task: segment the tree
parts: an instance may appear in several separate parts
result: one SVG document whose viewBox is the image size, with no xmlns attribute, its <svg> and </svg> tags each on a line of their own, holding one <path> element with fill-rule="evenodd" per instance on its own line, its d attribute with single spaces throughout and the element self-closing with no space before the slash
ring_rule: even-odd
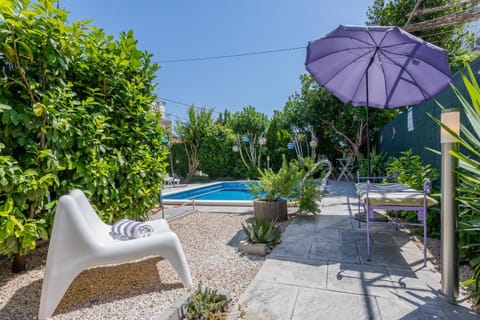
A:
<svg viewBox="0 0 480 320">
<path fill-rule="evenodd" d="M 235 140 L 240 156 L 245 167 L 247 168 L 249 176 L 256 177 L 257 175 L 257 168 L 259 168 L 261 163 L 262 149 L 266 142 L 264 137 L 269 124 L 268 117 L 264 114 L 257 112 L 253 106 L 246 106 L 241 112 L 237 112 L 230 116 L 227 122 L 227 126 L 235 133 Z"/>
<path fill-rule="evenodd" d="M 318 153 L 327 155 L 328 158 L 333 159 L 338 157 L 339 148 L 350 148 L 358 159 L 365 150 L 367 135 L 371 140 L 373 137 L 373 133 L 379 128 L 390 121 L 398 112 L 398 110 L 369 110 L 370 124 L 369 133 L 366 132 L 366 124 L 365 107 L 354 107 L 350 104 L 346 104 L 339 100 L 335 96 L 319 86 L 310 75 L 303 75 L 300 77 L 302 84 L 301 92 L 295 94 L 290 97 L 284 108 L 286 123 L 293 127 L 297 128 L 301 131 L 306 132 L 311 129 L 315 134 L 319 142 Z"/>
<path fill-rule="evenodd" d="M 411 33 L 421 38 L 446 50 L 448 55 L 452 72 L 458 71 L 463 67 L 465 62 L 473 61 L 478 55 L 470 55 L 471 47 L 473 43 L 473 34 L 469 33 L 465 23 L 460 24 L 430 29 Z M 374 25 L 391 25 L 403 27 L 407 21 L 418 0 L 393 0 L 389 1 L 381 0 L 375 0 L 372 6 L 367 9 L 367 24 Z M 429 20 L 437 18 L 449 13 L 458 12 L 464 10 L 463 6 L 450 9 L 413 17 L 410 24 Z M 418 10 L 437 7 L 454 2 L 458 2 L 461 0 L 430 0 L 421 2 Z"/>
<path fill-rule="evenodd" d="M 175 128 L 175 130 L 179 136 L 185 148 L 186 154 L 188 161 L 188 166 L 187 179 L 191 179 L 197 170 L 200 164 L 199 151 L 202 145 L 204 145 L 204 138 L 211 136 L 211 130 L 213 126 L 212 109 L 208 110 L 206 108 L 202 108 L 197 112 L 193 104 L 188 110 L 188 122 L 179 122 Z"/>
<path fill-rule="evenodd" d="M 293 159 L 293 153 L 289 152 L 290 150 L 287 149 L 287 144 L 291 141 L 289 129 L 290 129 L 288 121 L 285 116 L 284 112 L 282 112 L 275 110 L 272 118 L 269 125 L 265 136 L 267 144 L 268 168 L 271 168 L 275 171 L 279 170 L 283 162 L 284 156 L 289 161 Z"/>
<path fill-rule="evenodd" d="M 245 172 L 241 171 L 242 165 L 237 155 L 232 151 L 232 147 L 235 143 L 235 136 L 231 130 L 217 121 L 213 125 L 208 136 L 205 136 L 200 147 L 200 164 L 199 168 L 211 178 L 225 177 L 234 177 L 245 176 Z"/>
</svg>

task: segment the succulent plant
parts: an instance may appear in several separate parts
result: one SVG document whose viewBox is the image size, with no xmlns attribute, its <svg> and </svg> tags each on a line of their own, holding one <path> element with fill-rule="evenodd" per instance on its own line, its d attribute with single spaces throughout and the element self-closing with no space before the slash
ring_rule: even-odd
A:
<svg viewBox="0 0 480 320">
<path fill-rule="evenodd" d="M 232 301 L 223 294 L 218 293 L 217 290 L 207 287 L 202 288 L 202 282 L 199 282 L 197 290 L 187 301 L 185 305 L 184 319 L 193 320 L 219 320 L 226 319 L 228 305 Z"/>
<path fill-rule="evenodd" d="M 242 224 L 242 226 L 247 236 L 249 241 L 253 243 L 264 243 L 270 248 L 279 243 L 280 243 L 281 232 L 279 228 L 272 222 L 264 220 L 254 220 L 248 228 Z"/>
</svg>

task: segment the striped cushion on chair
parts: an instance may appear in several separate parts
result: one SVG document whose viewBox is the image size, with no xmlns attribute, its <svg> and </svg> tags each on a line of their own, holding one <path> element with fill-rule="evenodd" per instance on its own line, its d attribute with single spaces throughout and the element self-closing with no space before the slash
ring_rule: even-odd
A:
<svg viewBox="0 0 480 320">
<path fill-rule="evenodd" d="M 115 223 L 112 227 L 112 232 L 118 235 L 131 238 L 143 238 L 149 236 L 153 232 L 153 228 L 148 224 L 127 219 L 121 219 Z"/>
</svg>

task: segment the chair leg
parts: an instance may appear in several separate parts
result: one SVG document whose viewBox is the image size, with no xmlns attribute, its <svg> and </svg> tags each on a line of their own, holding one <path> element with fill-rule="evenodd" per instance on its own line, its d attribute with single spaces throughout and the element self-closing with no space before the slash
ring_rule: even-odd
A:
<svg viewBox="0 0 480 320">
<path fill-rule="evenodd" d="M 362 227 L 361 226 L 361 220 L 360 222 L 361 216 L 360 218 L 361 212 L 361 200 L 359 195 L 358 198 L 358 228 Z"/>
<path fill-rule="evenodd" d="M 371 210 L 367 205 L 366 208 L 366 214 L 365 212 L 366 218 L 367 237 L 367 260 L 370 261 L 371 261 L 371 254 L 370 235 L 370 227 L 369 218 L 370 210 Z"/>
<path fill-rule="evenodd" d="M 167 259 L 174 269 L 179 276 L 184 286 L 188 287 L 192 285 L 192 280 L 190 270 L 189 270 L 185 255 L 179 239 L 178 239 L 177 235 L 172 233 L 172 243 L 171 241 L 172 246 L 170 246 L 164 250 L 163 249 L 161 255 Z"/>
<path fill-rule="evenodd" d="M 76 268 L 69 268 L 64 266 L 60 261 L 58 261 L 48 269 L 48 274 L 45 275 L 42 286 L 42 291 L 41 295 L 39 313 L 38 315 L 39 319 L 43 319 L 51 317 L 68 288 L 75 278 L 81 271 Z"/>
<path fill-rule="evenodd" d="M 424 241 L 424 251 L 423 249 L 424 257 L 424 267 L 426 267 L 427 263 L 427 229 L 426 214 L 426 210 L 424 210 L 423 217 Z"/>
</svg>

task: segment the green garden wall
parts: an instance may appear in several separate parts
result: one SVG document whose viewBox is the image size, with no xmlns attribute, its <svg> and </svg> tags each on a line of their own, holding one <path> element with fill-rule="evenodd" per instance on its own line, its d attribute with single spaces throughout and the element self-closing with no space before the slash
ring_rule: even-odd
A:
<svg viewBox="0 0 480 320">
<path fill-rule="evenodd" d="M 388 157 L 392 156 L 396 157 L 400 156 L 400 152 L 412 149 L 414 154 L 418 154 L 421 158 L 424 164 L 430 164 L 440 172 L 441 164 L 441 156 L 426 149 L 440 150 L 440 127 L 426 114 L 429 113 L 439 120 L 441 111 L 434 99 L 431 99 L 420 104 L 413 106 L 410 111 L 405 111 L 378 131 L 375 137 L 377 150 L 385 152 Z M 470 127 L 460 104 L 453 90 L 449 87 L 437 95 L 435 99 L 447 108 L 457 108 L 461 110 L 461 123 Z M 465 68 L 453 75 L 453 85 L 460 90 L 464 96 L 468 96 L 461 77 L 461 73 L 468 74 Z M 477 80 L 480 81 L 480 57 L 470 64 Z M 413 131 L 408 129 L 408 113 L 412 112 Z"/>
</svg>

